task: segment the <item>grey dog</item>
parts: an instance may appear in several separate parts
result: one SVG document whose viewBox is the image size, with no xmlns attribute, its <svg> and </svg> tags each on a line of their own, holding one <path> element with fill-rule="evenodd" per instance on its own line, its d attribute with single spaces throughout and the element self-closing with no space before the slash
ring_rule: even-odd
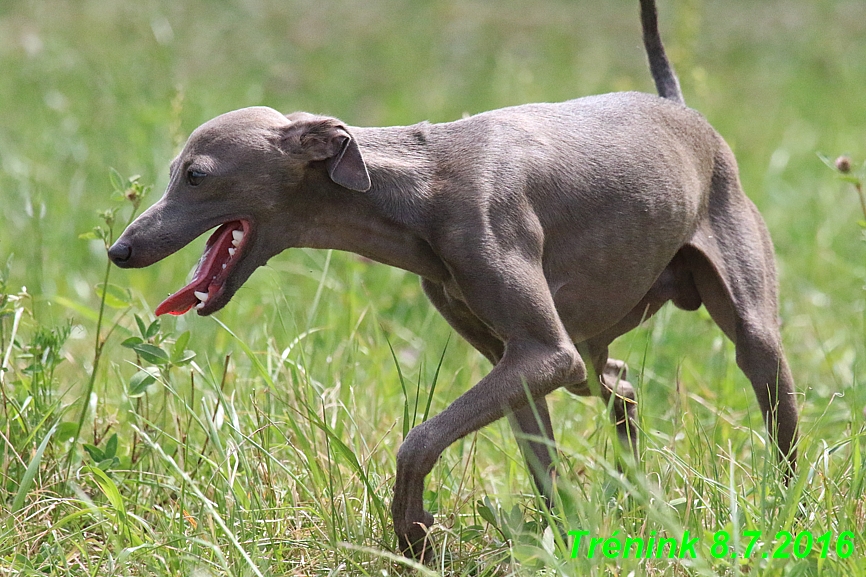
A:
<svg viewBox="0 0 866 577">
<path fill-rule="evenodd" d="M 215 227 L 191 283 L 164 301 L 155 312 L 181 314 L 195 307 L 201 316 L 221 310 L 255 269 L 288 247 L 312 247 L 349 251 L 420 275 L 425 293 L 452 327 L 495 365 L 490 373 L 442 412 L 410 431 L 399 450 L 391 515 L 401 549 L 407 555 L 429 559 L 428 532 L 434 520 L 422 505 L 424 481 L 442 452 L 456 440 L 506 415 L 509 419 L 540 492 L 550 498 L 553 437 L 545 395 L 560 387 L 582 396 L 597 391 L 610 404 L 619 436 L 635 450 L 635 395 L 622 363 L 608 358 L 608 344 L 655 313 L 667 300 L 688 311 L 703 305 L 736 348 L 736 362 L 751 382 L 771 436 L 788 475 L 796 463 L 797 414 L 792 377 L 783 351 L 777 320 L 777 290 L 772 243 L 760 214 L 743 193 L 732 151 L 701 115 L 686 106 L 659 37 L 654 0 L 640 0 L 644 42 L 659 96 L 639 93 L 606 94 L 555 104 L 539 103 L 494 110 L 450 123 L 376 128 L 351 127 L 336 118 L 255 107 L 224 113 L 195 130 L 173 163 L 165 196 L 137 218 L 109 250 L 109 257 L 120 267 L 148 267 Z"/>
</svg>

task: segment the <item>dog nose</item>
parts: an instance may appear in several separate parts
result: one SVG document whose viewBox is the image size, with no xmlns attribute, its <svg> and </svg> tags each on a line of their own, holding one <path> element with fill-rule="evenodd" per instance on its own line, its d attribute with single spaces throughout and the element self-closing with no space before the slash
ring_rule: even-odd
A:
<svg viewBox="0 0 866 577">
<path fill-rule="evenodd" d="M 129 261 L 132 253 L 132 248 L 128 244 L 121 242 L 117 242 L 109 248 L 108 255 L 112 262 L 119 266 L 121 266 Z"/>
</svg>

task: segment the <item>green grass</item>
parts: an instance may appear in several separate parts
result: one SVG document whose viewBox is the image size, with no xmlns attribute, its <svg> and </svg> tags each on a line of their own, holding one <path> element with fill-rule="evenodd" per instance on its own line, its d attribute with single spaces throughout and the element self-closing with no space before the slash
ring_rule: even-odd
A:
<svg viewBox="0 0 866 577">
<path fill-rule="evenodd" d="M 201 251 L 201 240 L 147 270 L 110 269 L 102 323 L 100 289 L 107 271 L 103 238 L 78 238 L 97 226 L 110 230 L 97 211 L 116 209 L 112 234 L 119 234 L 133 207 L 113 192 L 133 173 L 153 189 L 143 205 L 154 201 L 167 182 L 168 164 L 192 128 L 223 111 L 254 104 L 332 114 L 358 126 L 445 120 L 495 107 L 626 89 L 653 90 L 640 46 L 636 2 L 472 2 L 371 0 L 361 3 L 250 0 L 245 2 L 7 1 L 0 6 L 0 263 L 8 262 L 0 279 L 0 575 L 377 575 L 409 573 L 396 553 L 388 516 L 397 450 L 407 428 L 442 409 L 490 369 L 437 315 L 412 275 L 337 252 L 291 250 L 258 271 L 217 318 L 153 318 L 152 310 L 164 295 L 180 286 Z M 557 392 L 551 396 L 555 431 L 560 444 L 557 509 L 541 508 L 506 422 L 496 423 L 448 448 L 427 481 L 426 505 L 436 516 L 440 563 L 426 572 L 463 575 L 866 575 L 866 386 L 866 246 L 857 193 L 822 163 L 817 154 L 850 154 L 857 166 L 866 155 L 866 4 L 847 0 L 731 2 L 661 1 L 663 31 L 690 105 L 705 113 L 737 153 L 744 187 L 762 211 L 776 243 L 780 274 L 780 318 L 803 414 L 800 469 L 791 487 L 781 490 L 751 387 L 735 366 L 733 349 L 705 314 L 665 309 L 644 326 L 614 343 L 612 355 L 628 361 L 641 404 L 642 462 L 627 479 L 615 473 L 611 430 L 602 403 Z M 570 529 L 603 537 L 700 536 L 698 561 L 587 558 L 585 548 L 572 560 Z M 801 558 L 765 559 L 780 531 L 833 537 L 826 560 L 816 542 Z M 747 531 L 759 531 L 760 546 L 747 560 L 715 559 L 709 547 L 720 530 L 736 535 L 744 552 Z M 834 551 L 844 532 L 852 532 L 853 553 L 843 558 Z"/>
</svg>

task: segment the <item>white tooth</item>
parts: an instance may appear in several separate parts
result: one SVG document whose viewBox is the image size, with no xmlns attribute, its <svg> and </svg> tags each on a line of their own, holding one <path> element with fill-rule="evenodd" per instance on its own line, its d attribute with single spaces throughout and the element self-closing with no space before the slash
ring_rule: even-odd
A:
<svg viewBox="0 0 866 577">
<path fill-rule="evenodd" d="M 207 302 L 209 296 L 207 292 L 194 291 L 194 295 L 197 299 L 203 303 Z"/>
<path fill-rule="evenodd" d="M 232 240 L 232 245 L 235 247 L 239 246 L 240 242 L 239 240 L 235 239 Z"/>
<path fill-rule="evenodd" d="M 228 252 L 230 256 L 233 256 L 235 254 L 236 250 L 235 248 L 228 248 Z"/>
<path fill-rule="evenodd" d="M 195 307 L 196 310 L 198 310 L 202 309 L 205 305 L 205 303 L 203 302 L 199 302 Z"/>
<path fill-rule="evenodd" d="M 222 266 L 223 271 L 226 267 L 226 265 L 224 262 L 222 265 Z"/>
<path fill-rule="evenodd" d="M 232 233 L 233 239 L 239 243 L 243 238 L 244 234 L 242 230 L 233 230 Z"/>
</svg>

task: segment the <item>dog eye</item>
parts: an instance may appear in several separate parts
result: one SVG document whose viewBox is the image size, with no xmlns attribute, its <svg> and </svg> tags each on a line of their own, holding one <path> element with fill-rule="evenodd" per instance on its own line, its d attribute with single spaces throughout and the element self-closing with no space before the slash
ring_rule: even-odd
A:
<svg viewBox="0 0 866 577">
<path fill-rule="evenodd" d="M 191 186 L 198 186 L 203 180 L 207 175 L 207 174 L 196 170 L 190 169 L 187 174 L 187 178 L 188 182 Z"/>
</svg>

